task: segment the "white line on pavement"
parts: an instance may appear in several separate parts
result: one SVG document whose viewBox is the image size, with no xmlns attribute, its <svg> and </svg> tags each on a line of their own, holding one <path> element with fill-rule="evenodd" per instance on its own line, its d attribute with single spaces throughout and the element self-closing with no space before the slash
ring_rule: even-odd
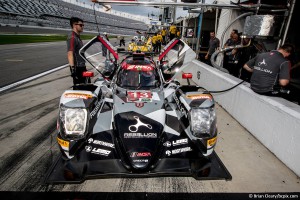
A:
<svg viewBox="0 0 300 200">
<path fill-rule="evenodd" d="M 57 43 L 44 43 L 42 44 L 35 44 L 25 45 L 28 47 L 41 46 L 46 46 L 53 45 L 57 45 Z"/>
<path fill-rule="evenodd" d="M 39 74 L 25 79 L 14 83 L 1 88 L 0 89 L 0 93 L 10 89 L 12 88 L 28 82 L 41 77 L 49 74 L 62 69 L 70 65 L 67 64 L 62 66 L 61 66 L 50 70 Z"/>
</svg>

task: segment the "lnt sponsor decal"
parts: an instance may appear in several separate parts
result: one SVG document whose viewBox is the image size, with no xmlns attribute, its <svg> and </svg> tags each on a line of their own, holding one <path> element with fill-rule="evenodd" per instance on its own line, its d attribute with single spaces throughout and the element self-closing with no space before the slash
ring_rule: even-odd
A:
<svg viewBox="0 0 300 200">
<path fill-rule="evenodd" d="M 107 156 L 111 153 L 111 151 L 103 149 L 97 148 L 92 148 L 91 146 L 87 146 L 85 147 L 86 151 L 87 152 L 91 152 L 91 153 L 100 155 Z"/>
<path fill-rule="evenodd" d="M 174 141 L 172 141 L 173 146 L 176 146 L 186 144 L 188 143 L 188 139 L 186 138 L 182 139 L 181 139 Z"/>
<path fill-rule="evenodd" d="M 181 145 L 188 144 L 188 139 L 186 138 L 182 139 L 180 139 L 170 142 L 171 141 L 166 141 L 163 145 L 167 147 L 171 147 L 172 145 L 175 146 Z"/>
</svg>

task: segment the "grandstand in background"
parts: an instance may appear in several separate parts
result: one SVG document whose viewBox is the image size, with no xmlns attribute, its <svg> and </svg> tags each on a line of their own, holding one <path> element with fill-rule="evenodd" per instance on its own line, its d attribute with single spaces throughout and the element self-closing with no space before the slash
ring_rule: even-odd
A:
<svg viewBox="0 0 300 200">
<path fill-rule="evenodd" d="M 99 6 L 93 10 L 93 5 L 82 6 L 79 4 L 75 4 L 70 0 L 67 1 L 59 0 L 0 0 L 0 32 L 4 32 L 10 28 L 14 28 L 12 32 L 18 32 L 18 29 L 23 30 L 27 29 L 36 30 L 43 30 L 44 33 L 48 31 L 52 33 L 69 31 L 70 29 L 69 19 L 73 16 L 81 18 L 85 21 L 85 27 L 84 32 L 87 33 L 98 34 L 97 23 L 99 27 L 100 33 L 107 32 L 112 35 L 135 35 L 137 30 L 140 31 L 146 31 L 148 27 L 142 19 L 140 20 L 135 19 L 130 15 L 125 15 L 121 13 L 113 12 L 108 13 L 100 11 Z"/>
</svg>

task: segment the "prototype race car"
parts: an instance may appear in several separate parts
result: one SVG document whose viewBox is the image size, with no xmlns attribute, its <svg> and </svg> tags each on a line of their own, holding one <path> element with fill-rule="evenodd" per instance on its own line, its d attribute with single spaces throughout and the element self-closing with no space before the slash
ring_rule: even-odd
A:
<svg viewBox="0 0 300 200">
<path fill-rule="evenodd" d="M 60 100 L 57 124 L 58 130 L 57 139 L 61 155 L 49 170 L 46 179 L 46 183 L 81 182 L 89 178 L 120 177 L 186 176 L 191 176 L 197 179 L 231 179 L 231 175 L 214 152 L 218 132 L 216 122 L 215 102 L 212 95 L 205 89 L 195 85 L 180 85 L 176 77 L 187 79 L 193 78 L 191 73 L 183 73 L 184 68 L 188 67 L 195 56 L 195 52 L 181 40 L 177 39 L 172 40 L 163 50 L 156 61 L 142 53 L 134 53 L 126 57 L 118 63 L 119 56 L 107 40 L 100 36 L 97 36 L 84 46 L 80 52 L 83 58 L 102 74 L 93 84 L 78 85 L 77 90 L 68 90 L 63 93 Z M 111 54 L 104 60 L 100 53 L 103 44 Z"/>
</svg>

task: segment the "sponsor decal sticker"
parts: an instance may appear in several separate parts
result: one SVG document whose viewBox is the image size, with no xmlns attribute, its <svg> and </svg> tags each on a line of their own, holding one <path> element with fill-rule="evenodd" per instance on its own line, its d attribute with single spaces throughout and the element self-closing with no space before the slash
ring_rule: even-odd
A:
<svg viewBox="0 0 300 200">
<path fill-rule="evenodd" d="M 187 95 L 186 97 L 192 99 L 192 100 L 199 99 L 211 99 L 211 96 L 210 95 L 200 94 L 195 94 L 191 95 Z"/>
<path fill-rule="evenodd" d="M 151 91 L 128 91 L 127 94 L 127 101 L 130 102 L 152 102 L 152 95 Z"/>
<path fill-rule="evenodd" d="M 91 152 L 92 148 L 91 146 L 85 146 L 86 152 Z"/>
<path fill-rule="evenodd" d="M 133 160 L 134 163 L 138 163 L 136 162 L 143 163 L 147 163 L 150 161 L 147 159 L 137 159 Z"/>
<path fill-rule="evenodd" d="M 191 147 L 183 147 L 185 148 L 175 149 L 171 151 L 170 150 L 166 151 L 166 155 L 170 156 L 170 155 L 174 154 L 172 155 L 186 152 L 192 151 Z"/>
<path fill-rule="evenodd" d="M 170 147 L 172 146 L 170 145 L 172 145 L 170 141 L 166 141 L 163 145 L 163 146 Z"/>
<path fill-rule="evenodd" d="M 85 148 L 87 152 L 91 152 L 91 153 L 100 155 L 107 156 L 111 153 L 111 151 L 103 149 L 97 148 L 93 148 L 90 146 L 86 146 Z"/>
<path fill-rule="evenodd" d="M 151 153 L 149 152 L 132 152 L 130 155 L 130 157 L 150 157 L 151 155 Z"/>
<path fill-rule="evenodd" d="M 113 148 L 115 148 L 115 145 L 111 143 L 106 142 L 98 140 L 94 140 L 93 138 L 89 138 L 88 141 L 89 145 L 90 143 L 99 145 L 108 147 Z"/>
<path fill-rule="evenodd" d="M 57 137 L 57 140 L 59 144 L 63 147 L 64 147 L 68 148 L 69 146 L 69 142 L 61 139 Z"/>
<path fill-rule="evenodd" d="M 143 102 L 136 102 L 135 105 L 136 107 L 141 108 L 145 105 L 144 104 Z"/>
<path fill-rule="evenodd" d="M 207 140 L 207 148 L 209 148 L 215 145 L 216 141 L 217 141 L 217 137 L 215 137 L 209 140 Z"/>
<path fill-rule="evenodd" d="M 171 154 L 172 154 L 170 150 L 167 150 L 166 153 L 166 155 L 171 156 Z"/>
<path fill-rule="evenodd" d="M 126 70 L 139 71 L 145 71 L 143 72 L 148 71 L 152 71 L 155 69 L 150 65 L 128 65 Z"/>
<path fill-rule="evenodd" d="M 174 141 L 172 141 L 173 146 L 176 146 L 186 144 L 188 143 L 188 139 L 186 138 L 182 139 L 181 139 Z"/>
<path fill-rule="evenodd" d="M 95 107 L 91 113 L 90 114 L 91 119 L 95 116 L 98 111 L 99 111 L 101 103 L 103 102 L 99 101 L 98 101 Z"/>
<path fill-rule="evenodd" d="M 124 138 L 157 138 L 157 133 L 124 133 Z"/>
<path fill-rule="evenodd" d="M 63 96 L 66 98 L 75 98 L 88 99 L 93 97 L 93 96 L 89 94 L 77 93 L 67 93 Z"/>
<path fill-rule="evenodd" d="M 177 97 L 175 93 L 173 93 L 173 97 L 176 103 L 178 108 L 185 117 L 189 117 L 188 116 L 187 112 L 185 108 L 181 106 L 181 103 Z"/>
</svg>

